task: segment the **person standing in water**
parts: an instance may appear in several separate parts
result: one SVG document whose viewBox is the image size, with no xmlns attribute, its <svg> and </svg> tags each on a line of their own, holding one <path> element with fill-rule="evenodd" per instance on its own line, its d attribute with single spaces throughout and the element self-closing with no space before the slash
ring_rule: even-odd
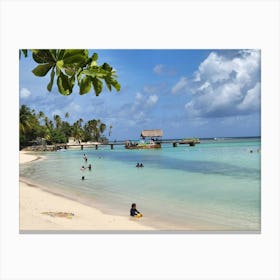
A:
<svg viewBox="0 0 280 280">
<path fill-rule="evenodd" d="M 87 155 L 85 154 L 84 153 L 83 158 L 85 161 L 86 163 L 87 161 Z"/>
</svg>

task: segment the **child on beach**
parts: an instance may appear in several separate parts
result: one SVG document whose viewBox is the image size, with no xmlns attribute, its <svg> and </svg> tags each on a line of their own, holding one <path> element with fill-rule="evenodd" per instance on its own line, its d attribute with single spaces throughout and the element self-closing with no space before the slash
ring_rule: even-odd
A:
<svg viewBox="0 0 280 280">
<path fill-rule="evenodd" d="M 134 202 L 131 206 L 130 212 L 130 216 L 139 218 L 143 216 L 136 208 L 136 204 Z"/>
</svg>

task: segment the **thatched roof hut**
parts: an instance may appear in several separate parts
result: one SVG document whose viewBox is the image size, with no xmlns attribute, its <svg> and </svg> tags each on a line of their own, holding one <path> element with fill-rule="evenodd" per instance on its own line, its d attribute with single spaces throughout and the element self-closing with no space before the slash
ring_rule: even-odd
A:
<svg viewBox="0 0 280 280">
<path fill-rule="evenodd" d="M 154 129 L 156 130 L 142 130 L 141 135 L 142 138 L 151 137 L 162 137 L 163 135 L 163 131 L 159 129 Z"/>
</svg>

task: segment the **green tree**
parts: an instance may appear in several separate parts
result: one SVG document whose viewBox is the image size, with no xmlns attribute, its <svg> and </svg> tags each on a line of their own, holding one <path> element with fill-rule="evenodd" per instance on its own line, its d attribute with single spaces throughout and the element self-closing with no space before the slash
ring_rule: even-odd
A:
<svg viewBox="0 0 280 280">
<path fill-rule="evenodd" d="M 21 147 L 26 146 L 31 143 L 29 142 L 33 140 L 34 140 L 39 136 L 40 136 L 42 132 L 40 128 L 40 124 L 37 118 L 35 111 L 30 109 L 28 106 L 24 105 L 23 104 L 20 108 L 19 117 L 19 125 L 20 141 L 20 145 Z"/>
<path fill-rule="evenodd" d="M 72 134 L 76 141 L 77 140 L 79 141 L 82 140 L 83 132 L 81 125 L 81 119 L 77 121 L 73 124 L 72 129 Z"/>
<path fill-rule="evenodd" d="M 45 116 L 45 115 L 42 111 L 38 111 L 40 112 L 37 114 L 38 119 L 40 120 L 44 120 Z"/>
<path fill-rule="evenodd" d="M 68 138 L 72 136 L 72 128 L 70 124 L 68 122 L 64 121 L 63 121 L 61 125 L 60 131 L 61 129 L 61 131 L 65 136 L 68 142 Z"/>
<path fill-rule="evenodd" d="M 110 92 L 113 86 L 118 92 L 121 87 L 116 78 L 117 78 L 115 70 L 107 62 L 99 66 L 97 62 L 99 54 L 95 53 L 90 57 L 88 50 L 84 49 L 31 49 L 33 59 L 38 65 L 32 71 L 37 77 L 45 77 L 50 71 L 50 80 L 47 86 L 48 91 L 52 90 L 53 85 L 55 78 L 59 92 L 63 95 L 71 95 L 74 86 L 77 82 L 79 88 L 79 92 L 81 95 L 90 92 L 92 87 L 97 97 L 102 92 L 104 83 L 105 83 Z M 26 58 L 28 54 L 28 50 L 20 50 L 20 57 L 22 52 Z"/>
<path fill-rule="evenodd" d="M 29 145 L 39 138 L 44 138 L 47 142 L 47 144 L 66 143 L 68 142 L 68 137 L 73 136 L 76 140 L 89 141 L 107 141 L 106 137 L 103 135 L 106 129 L 106 124 L 102 123 L 100 119 L 96 120 L 94 119 L 89 121 L 82 127 L 84 120 L 80 118 L 71 125 L 68 121 L 62 121 L 61 116 L 57 114 L 53 116 L 53 120 L 48 118 L 42 111 L 36 113 L 34 109 L 30 109 L 27 105 L 22 105 L 20 108 L 20 121 L 19 125 L 20 135 L 20 146 L 23 147 Z"/>
<path fill-rule="evenodd" d="M 99 141 L 100 141 L 102 135 L 106 129 L 106 124 L 102 123 L 99 119 L 97 120 L 93 119 L 88 121 L 84 128 L 87 133 L 87 135 L 90 135 L 90 140 Z"/>
<path fill-rule="evenodd" d="M 61 126 L 62 121 L 60 116 L 56 114 L 55 116 L 54 114 L 54 118 L 53 116 L 56 125 L 56 129 L 59 129 Z"/>
<path fill-rule="evenodd" d="M 102 123 L 101 122 L 99 128 L 100 134 L 103 134 L 106 129 L 106 124 Z"/>
</svg>

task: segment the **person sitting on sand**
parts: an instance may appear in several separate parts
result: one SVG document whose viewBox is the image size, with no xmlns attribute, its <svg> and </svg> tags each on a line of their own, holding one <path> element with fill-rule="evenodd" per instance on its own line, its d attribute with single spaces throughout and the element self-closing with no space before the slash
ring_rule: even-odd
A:
<svg viewBox="0 0 280 280">
<path fill-rule="evenodd" d="M 139 218 L 143 216 L 136 208 L 136 204 L 134 202 L 131 206 L 130 212 L 130 216 Z"/>
<path fill-rule="evenodd" d="M 83 165 L 80 170 L 83 171 L 85 170 L 85 167 Z"/>
<path fill-rule="evenodd" d="M 141 163 L 139 167 L 144 167 L 143 163 Z"/>
<path fill-rule="evenodd" d="M 82 180 L 86 179 L 85 178 L 85 176 L 82 176 Z"/>
<path fill-rule="evenodd" d="M 140 165 L 141 164 L 137 163 L 136 167 L 140 167 Z"/>
</svg>

